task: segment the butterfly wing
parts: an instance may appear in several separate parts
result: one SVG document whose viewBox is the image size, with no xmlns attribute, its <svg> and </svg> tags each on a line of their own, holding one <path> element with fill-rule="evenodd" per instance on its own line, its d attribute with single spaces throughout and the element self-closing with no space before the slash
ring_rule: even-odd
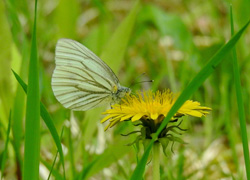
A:
<svg viewBox="0 0 250 180">
<path fill-rule="evenodd" d="M 52 88 L 56 98 L 63 105 L 67 108 L 74 110 L 79 110 L 83 111 L 97 107 L 105 104 L 111 102 L 112 98 L 112 90 L 114 86 L 119 86 L 119 80 L 107 64 L 106 65 L 103 61 L 87 48 L 81 44 L 73 40 L 69 39 L 60 39 L 56 46 L 56 54 L 55 59 L 56 63 L 56 67 L 53 73 L 52 80 Z"/>
</svg>

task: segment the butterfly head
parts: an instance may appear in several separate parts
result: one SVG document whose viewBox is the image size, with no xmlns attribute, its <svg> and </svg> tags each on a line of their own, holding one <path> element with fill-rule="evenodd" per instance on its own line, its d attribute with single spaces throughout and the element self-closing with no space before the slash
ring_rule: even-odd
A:
<svg viewBox="0 0 250 180">
<path fill-rule="evenodd" d="M 121 86 L 118 90 L 119 94 L 119 98 L 120 96 L 121 98 L 125 96 L 126 94 L 130 94 L 131 93 L 131 89 L 130 88 Z"/>
<path fill-rule="evenodd" d="M 113 88 L 117 90 L 113 93 L 113 101 L 116 102 L 120 102 L 120 101 L 126 94 L 130 94 L 131 93 L 131 89 L 126 87 L 121 86 L 115 87 Z"/>
</svg>

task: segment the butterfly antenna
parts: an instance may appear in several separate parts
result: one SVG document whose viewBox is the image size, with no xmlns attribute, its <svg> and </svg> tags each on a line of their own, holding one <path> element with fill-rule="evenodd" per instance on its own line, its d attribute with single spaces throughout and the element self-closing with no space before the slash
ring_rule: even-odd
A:
<svg viewBox="0 0 250 180">
<path fill-rule="evenodd" d="M 130 88 L 135 85 L 138 84 L 148 82 L 154 82 L 154 80 L 148 80 L 146 81 L 142 81 L 133 83 L 128 87 Z"/>
<path fill-rule="evenodd" d="M 136 83 L 136 82 L 139 78 L 140 77 L 144 76 L 146 73 L 144 72 L 142 73 L 135 78 L 132 82 L 130 86 L 135 83 Z"/>
<path fill-rule="evenodd" d="M 146 74 L 144 71 L 143 73 L 142 73 L 139 75 L 134 79 L 133 80 L 129 87 L 132 87 L 136 82 L 137 84 L 137 81 L 138 79 Z"/>
</svg>

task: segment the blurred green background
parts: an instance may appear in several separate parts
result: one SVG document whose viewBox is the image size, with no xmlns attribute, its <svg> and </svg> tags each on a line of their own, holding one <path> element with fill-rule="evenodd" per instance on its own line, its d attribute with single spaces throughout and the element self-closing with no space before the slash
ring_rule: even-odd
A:
<svg viewBox="0 0 250 180">
<path fill-rule="evenodd" d="M 90 49 L 104 60 L 116 73 L 122 85 L 128 87 L 134 82 L 154 80 L 154 83 L 141 83 L 132 87 L 133 91 L 146 89 L 161 90 L 168 88 L 177 93 L 182 91 L 196 74 L 230 37 L 230 24 L 229 7 L 232 2 L 236 31 L 244 25 L 250 17 L 249 13 L 250 1 L 245 0 L 237 1 L 220 0 L 205 1 L 197 0 L 141 1 L 136 10 L 131 14 L 135 1 L 129 0 L 86 1 L 82 0 L 44 0 L 38 2 L 37 31 L 37 41 L 40 69 L 40 87 L 41 99 L 50 113 L 59 134 L 65 126 L 62 138 L 62 143 L 65 155 L 65 166 L 67 179 L 77 179 L 81 173 L 86 172 L 85 177 L 89 179 L 104 179 L 125 180 L 129 178 L 143 152 L 143 145 L 138 149 L 133 146 L 125 146 L 135 139 L 136 135 L 124 137 L 119 134 L 139 129 L 129 122 L 121 123 L 104 133 L 104 125 L 100 123 L 102 108 L 95 109 L 87 112 L 71 112 L 63 107 L 54 97 L 51 87 L 51 76 L 55 66 L 54 58 L 56 41 L 61 38 L 70 38 L 80 42 Z M 192 99 L 200 102 L 205 106 L 210 107 L 214 110 L 205 118 L 183 118 L 182 127 L 189 130 L 181 136 L 187 144 L 174 144 L 174 155 L 169 149 L 167 158 L 161 153 L 161 179 L 245 179 L 245 173 L 241 139 L 233 78 L 232 56 L 229 54 L 219 66 L 214 73 L 194 95 Z M 25 106 L 26 95 L 17 83 L 11 71 L 13 69 L 27 82 L 28 67 L 34 11 L 34 2 L 22 0 L 5 0 L 0 2 L 0 147 L 1 159 L 6 137 L 9 110 L 13 109 L 13 116 L 8 156 L 4 173 L 5 179 L 19 179 L 22 167 Z M 250 41 L 249 28 L 236 46 L 240 69 L 247 123 L 249 128 L 250 90 L 249 65 L 250 53 L 249 49 Z M 41 119 L 41 148 L 40 176 L 42 180 L 47 178 L 57 151 L 55 144 L 48 129 Z M 63 179 L 63 174 L 61 165 L 57 159 L 51 179 Z M 146 168 L 145 179 L 151 179 L 152 170 L 150 162 Z M 124 25 L 120 28 L 121 21 Z"/>
</svg>

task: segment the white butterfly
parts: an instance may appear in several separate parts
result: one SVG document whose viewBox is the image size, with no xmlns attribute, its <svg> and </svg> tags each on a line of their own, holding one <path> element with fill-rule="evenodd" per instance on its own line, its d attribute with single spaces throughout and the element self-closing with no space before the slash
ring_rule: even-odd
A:
<svg viewBox="0 0 250 180">
<path fill-rule="evenodd" d="M 125 94 L 131 92 L 130 88 L 124 87 L 119 84 L 119 80 L 109 66 L 87 48 L 81 44 L 73 40 L 69 39 L 61 39 L 57 42 L 56 49 L 56 53 L 55 57 L 56 67 L 53 73 L 52 78 L 52 88 L 55 96 L 60 103 L 65 107 L 74 110 L 79 110 L 83 111 L 87 110 L 110 103 L 118 103 Z"/>
</svg>

